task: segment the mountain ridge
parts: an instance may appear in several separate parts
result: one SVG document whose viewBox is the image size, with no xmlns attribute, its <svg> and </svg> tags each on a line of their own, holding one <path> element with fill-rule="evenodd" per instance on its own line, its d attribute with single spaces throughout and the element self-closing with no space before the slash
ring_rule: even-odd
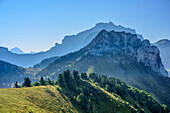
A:
<svg viewBox="0 0 170 113">
<path fill-rule="evenodd" d="M 27 67 L 31 67 L 45 59 L 48 58 L 56 56 L 60 56 L 68 54 L 68 53 L 76 51 L 82 48 L 88 44 L 102 29 L 105 29 L 109 31 L 112 30 L 120 31 L 124 31 L 134 33 L 136 34 L 136 31 L 132 29 L 120 26 L 121 25 L 117 26 L 115 25 L 111 22 L 107 23 L 99 23 L 97 24 L 93 27 L 87 30 L 81 32 L 75 35 L 67 36 L 66 35 L 62 41 L 62 44 L 60 44 L 56 43 L 54 47 L 50 47 L 52 48 L 48 50 L 47 51 L 33 54 L 16 54 L 9 51 L 5 51 L 1 52 L 3 50 L 0 50 L 0 60 L 6 61 L 19 66 Z M 143 38 L 142 36 L 137 34 L 140 39 L 143 40 Z M 72 46 L 73 45 L 75 46 Z M 25 60 L 26 59 L 28 60 Z"/>
</svg>

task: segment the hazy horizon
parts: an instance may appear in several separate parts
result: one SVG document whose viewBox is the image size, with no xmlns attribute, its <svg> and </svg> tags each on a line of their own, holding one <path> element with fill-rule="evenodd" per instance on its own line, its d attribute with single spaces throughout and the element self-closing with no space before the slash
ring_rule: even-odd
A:
<svg viewBox="0 0 170 113">
<path fill-rule="evenodd" d="M 36 51 L 45 51 L 49 49 L 54 46 L 56 42 L 61 43 L 62 39 L 67 35 L 71 35 L 76 34 L 92 27 L 97 23 L 102 22 L 112 22 L 116 25 L 121 25 L 130 28 L 135 29 L 137 33 L 143 35 L 144 38 L 148 39 L 152 42 L 165 38 L 170 39 L 170 31 L 169 33 L 170 25 L 169 19 L 170 17 L 169 13 L 170 11 L 170 1 L 168 0 L 158 1 L 160 0 L 153 0 L 149 1 L 145 0 L 137 1 L 127 1 L 119 0 L 121 1 L 111 0 L 104 0 L 106 1 L 99 0 L 89 1 L 91 0 L 81 1 L 65 1 L 67 0 L 59 1 L 51 0 L 49 1 L 45 0 L 43 1 L 39 0 L 33 1 L 35 0 L 17 0 L 13 1 L 9 0 L 0 0 L 0 40 L 0 46 L 7 47 L 9 50 L 14 47 L 18 47 L 25 52 Z"/>
</svg>

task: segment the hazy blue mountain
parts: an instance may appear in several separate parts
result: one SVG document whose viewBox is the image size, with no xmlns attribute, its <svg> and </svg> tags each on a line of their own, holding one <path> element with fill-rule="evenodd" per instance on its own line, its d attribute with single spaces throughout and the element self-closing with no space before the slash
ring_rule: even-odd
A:
<svg viewBox="0 0 170 113">
<path fill-rule="evenodd" d="M 9 48 L 1 47 L 0 48 L 0 60 L 6 61 L 7 62 L 11 62 L 9 63 L 14 64 L 19 66 L 28 67 L 33 66 L 33 65 L 38 63 L 42 61 L 44 59 L 49 57 L 49 55 L 44 52 L 33 54 L 20 54 L 12 53 L 12 52 L 7 49 Z"/>
<path fill-rule="evenodd" d="M 110 76 L 115 76 L 113 77 L 119 78 L 124 81 L 128 84 L 135 87 L 148 91 L 162 103 L 164 103 L 170 106 L 170 89 L 169 91 L 170 83 L 170 78 L 167 77 L 167 71 L 165 70 L 160 57 L 158 48 L 156 46 L 152 46 L 148 40 L 141 40 L 137 38 L 137 35 L 123 32 L 117 32 L 113 31 L 109 32 L 103 29 L 87 46 L 83 48 L 78 51 L 65 55 L 61 57 L 53 63 L 51 63 L 48 67 L 37 74 L 39 76 L 50 77 L 55 80 L 57 75 L 68 69 L 72 71 L 77 70 L 80 72 L 94 73 L 93 72 Z"/>
<path fill-rule="evenodd" d="M 20 54 L 24 54 L 24 52 L 20 49 L 17 47 L 15 47 L 9 50 L 13 53 Z"/>
<path fill-rule="evenodd" d="M 48 51 L 46 52 L 52 53 L 50 52 L 54 53 L 55 51 L 56 55 L 57 56 L 61 56 L 66 54 L 72 52 L 76 51 L 84 47 L 91 42 L 94 37 L 102 30 L 104 29 L 108 31 L 114 30 L 115 31 L 125 31 L 127 33 L 136 34 L 136 31 L 133 29 L 127 28 L 120 25 L 117 26 L 115 25 L 111 22 L 107 23 L 98 23 L 93 27 L 92 28 L 81 32 L 75 35 L 67 36 L 63 37 L 65 38 L 63 39 L 61 44 L 55 43 L 57 44 Z M 141 35 L 137 34 L 138 38 L 142 40 L 143 40 L 143 37 Z"/>
<path fill-rule="evenodd" d="M 6 61 L 16 65 L 26 67 L 30 67 L 36 64 L 41 62 L 43 60 L 47 58 L 53 57 L 56 56 L 61 56 L 69 53 L 72 52 L 76 51 L 82 48 L 88 44 L 100 31 L 104 29 L 108 31 L 114 30 L 117 31 L 124 31 L 127 33 L 136 34 L 136 31 L 133 29 L 127 28 L 119 25 L 117 26 L 110 22 L 108 23 L 99 23 L 95 25 L 95 26 L 90 29 L 86 30 L 75 35 L 67 36 L 64 37 L 61 44 L 56 43 L 54 47 L 53 47 L 49 50 L 45 52 L 36 53 L 34 54 L 19 54 L 13 53 L 6 48 L 1 47 L 0 50 L 0 60 Z M 142 36 L 137 34 L 138 38 L 139 38 L 142 40 L 143 40 Z"/>
<path fill-rule="evenodd" d="M 163 40 L 160 40 L 154 43 L 159 49 L 160 51 L 160 55 L 163 63 L 166 69 L 170 72 L 170 40 L 166 39 L 161 39 Z"/>
</svg>

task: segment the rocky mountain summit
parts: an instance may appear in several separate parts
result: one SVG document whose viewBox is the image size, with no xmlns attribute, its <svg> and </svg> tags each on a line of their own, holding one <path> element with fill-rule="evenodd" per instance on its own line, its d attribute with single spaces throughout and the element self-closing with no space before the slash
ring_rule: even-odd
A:
<svg viewBox="0 0 170 113">
<path fill-rule="evenodd" d="M 92 28 L 81 32 L 75 35 L 65 36 L 64 39 L 63 39 L 61 44 L 56 43 L 56 45 L 55 46 L 51 48 L 49 52 L 54 52 L 54 51 L 58 53 L 57 55 L 59 56 L 67 54 L 70 52 L 73 52 L 78 50 L 84 47 L 90 43 L 100 31 L 104 29 L 108 31 L 115 30 L 113 31 L 121 32 L 123 31 L 127 33 L 136 34 L 139 39 L 143 40 L 143 39 L 142 35 L 137 34 L 135 30 L 133 29 L 124 27 L 120 25 L 116 25 L 111 22 L 107 23 L 99 22 L 101 23 L 98 23 L 93 27 Z"/>
<path fill-rule="evenodd" d="M 163 65 L 159 54 L 160 54 L 158 49 L 156 46 L 152 46 L 149 41 L 150 40 L 145 40 L 141 41 L 137 36 L 138 35 L 122 32 L 114 32 L 116 31 L 107 32 L 106 30 L 102 30 L 98 35 L 86 48 L 90 50 L 90 54 L 92 55 L 101 56 L 105 54 L 119 55 L 124 56 L 129 56 L 138 61 L 138 62 L 142 62 L 145 66 L 151 67 L 154 71 L 166 76 L 168 75 L 166 70 L 164 69 L 164 65 Z"/>
</svg>

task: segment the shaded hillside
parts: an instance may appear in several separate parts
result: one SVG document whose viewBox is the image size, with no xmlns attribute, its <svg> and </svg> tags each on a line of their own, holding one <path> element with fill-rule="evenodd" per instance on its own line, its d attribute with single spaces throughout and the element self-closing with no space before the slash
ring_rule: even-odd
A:
<svg viewBox="0 0 170 113">
<path fill-rule="evenodd" d="M 37 76 L 47 76 L 55 79 L 58 74 L 61 73 L 67 69 L 73 70 L 77 70 L 80 72 L 85 72 L 90 73 L 95 72 L 100 74 L 104 74 L 109 76 L 113 76 L 119 78 L 124 81 L 128 84 L 138 88 L 146 91 L 150 93 L 160 101 L 160 102 L 170 106 L 170 89 L 169 91 L 170 84 L 170 80 L 167 76 L 167 73 L 164 68 L 159 55 L 159 50 L 155 46 L 151 46 L 148 40 L 141 41 L 134 35 L 128 33 L 122 32 L 113 32 L 115 31 L 108 32 L 104 30 L 97 35 L 97 36 L 89 45 L 82 49 L 78 51 L 61 57 L 53 63 L 48 66 L 48 67 L 37 74 Z M 166 76 L 161 75 L 165 74 Z"/>
<path fill-rule="evenodd" d="M 0 61 L 0 88 L 4 88 L 11 87 L 12 83 L 13 83 L 17 80 L 21 81 L 19 80 L 22 79 L 23 81 L 23 76 L 26 70 L 24 68 L 16 66 L 17 65 L 13 65 L 9 63 L 2 61 Z"/>
<path fill-rule="evenodd" d="M 52 63 L 60 57 L 50 57 L 52 58 L 48 58 L 43 60 L 39 63 L 33 66 L 33 68 L 38 68 L 43 69 L 47 67 L 48 65 Z"/>
<path fill-rule="evenodd" d="M 0 88 L 11 88 L 13 86 L 14 82 L 18 81 L 19 83 L 23 82 L 24 77 L 29 76 L 31 79 L 33 81 L 37 79 L 34 75 L 40 71 L 41 70 L 29 68 L 25 68 L 19 67 L 15 65 L 5 62 L 0 60 Z"/>
</svg>

